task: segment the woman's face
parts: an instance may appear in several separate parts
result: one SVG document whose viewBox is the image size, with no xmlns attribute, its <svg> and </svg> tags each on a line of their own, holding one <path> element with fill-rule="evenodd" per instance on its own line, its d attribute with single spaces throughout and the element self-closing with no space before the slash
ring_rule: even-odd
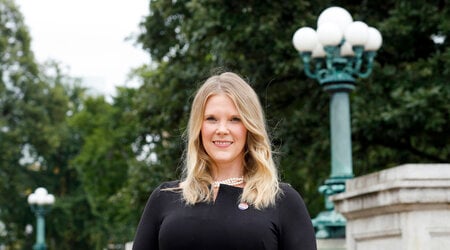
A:
<svg viewBox="0 0 450 250">
<path fill-rule="evenodd" d="M 217 167 L 226 166 L 237 166 L 242 167 L 247 134 L 247 130 L 243 123 L 239 114 L 232 100 L 226 94 L 220 94 L 209 97 L 206 103 L 205 108 L 201 131 L 201 136 L 203 145 L 207 153 L 214 162 Z"/>
</svg>

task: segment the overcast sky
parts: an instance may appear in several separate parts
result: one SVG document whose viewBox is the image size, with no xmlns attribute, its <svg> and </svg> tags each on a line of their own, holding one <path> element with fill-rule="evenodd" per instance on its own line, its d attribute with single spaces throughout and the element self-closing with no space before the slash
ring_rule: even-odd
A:
<svg viewBox="0 0 450 250">
<path fill-rule="evenodd" d="M 135 87 L 137 82 L 126 82 L 126 75 L 133 68 L 149 62 L 149 56 L 133 45 L 133 41 L 125 41 L 125 38 L 139 31 L 138 24 L 148 12 L 148 0 L 15 0 L 24 16 L 25 24 L 29 27 L 32 40 L 32 48 L 38 61 L 43 62 L 49 59 L 54 59 L 69 67 L 69 74 L 74 77 L 81 77 L 86 86 L 90 87 L 95 92 L 112 96 L 117 85 Z"/>
</svg>

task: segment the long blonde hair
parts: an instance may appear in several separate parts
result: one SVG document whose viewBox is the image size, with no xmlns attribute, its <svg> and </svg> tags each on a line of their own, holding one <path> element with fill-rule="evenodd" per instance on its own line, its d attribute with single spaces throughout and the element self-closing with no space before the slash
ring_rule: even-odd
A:
<svg viewBox="0 0 450 250">
<path fill-rule="evenodd" d="M 209 202 L 213 200 L 213 192 L 211 188 L 213 181 L 211 173 L 212 160 L 205 151 L 201 139 L 201 130 L 206 102 L 210 96 L 220 94 L 226 94 L 234 103 L 247 130 L 247 135 L 244 160 L 244 174 L 245 184 L 241 198 L 241 202 L 246 202 L 258 209 L 264 208 L 275 204 L 276 197 L 280 192 L 277 169 L 273 161 L 270 141 L 267 132 L 265 120 L 261 105 L 257 96 L 253 89 L 240 77 L 236 74 L 231 72 L 226 72 L 219 75 L 214 75 L 207 79 L 197 92 L 193 101 L 187 129 L 187 146 L 185 158 L 184 179 L 180 186 L 182 190 L 182 194 L 183 198 L 187 204 L 191 205 L 201 202 Z"/>
</svg>

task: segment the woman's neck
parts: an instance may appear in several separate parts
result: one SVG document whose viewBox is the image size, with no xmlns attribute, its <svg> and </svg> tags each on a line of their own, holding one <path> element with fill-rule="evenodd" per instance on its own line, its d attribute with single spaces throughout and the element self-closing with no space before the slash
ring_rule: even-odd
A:
<svg viewBox="0 0 450 250">
<path fill-rule="evenodd" d="M 219 181 L 231 178 L 242 177 L 244 174 L 244 168 L 242 164 L 236 165 L 237 164 L 229 165 L 225 165 L 223 164 L 218 166 L 216 165 L 213 169 L 213 176 L 212 176 L 215 181 Z"/>
</svg>

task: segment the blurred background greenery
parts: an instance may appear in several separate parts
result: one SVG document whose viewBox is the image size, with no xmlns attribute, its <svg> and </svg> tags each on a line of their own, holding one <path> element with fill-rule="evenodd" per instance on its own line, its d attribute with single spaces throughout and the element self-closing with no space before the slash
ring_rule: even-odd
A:
<svg viewBox="0 0 450 250">
<path fill-rule="evenodd" d="M 380 30 L 384 40 L 370 78 L 358 80 L 356 90 L 351 95 L 351 106 L 354 173 L 358 176 L 405 163 L 436 163 L 449 162 L 450 64 L 450 6 L 447 0 L 424 1 L 388 0 L 381 4 L 375 1 L 288 1 L 250 0 L 246 1 L 214 0 L 149 0 L 149 14 L 140 25 L 141 33 L 135 37 L 136 44 L 148 53 L 152 63 L 133 70 L 132 75 L 143 84 L 137 89 L 120 87 L 112 101 L 100 96 L 88 95 L 78 79 L 64 73 L 57 62 L 37 63 L 30 48 L 30 36 L 22 16 L 13 0 L 0 0 L 0 244 L 10 249 L 27 249 L 34 240 L 34 235 L 25 234 L 25 225 L 34 223 L 34 217 L 25 199 L 37 186 L 43 186 L 56 196 L 56 204 L 47 219 L 47 243 L 50 249 L 104 249 L 131 241 L 141 213 L 149 194 L 161 182 L 179 178 L 184 146 L 182 135 L 185 129 L 191 100 L 195 89 L 213 72 L 231 70 L 244 76 L 256 90 L 264 107 L 282 180 L 291 183 L 305 199 L 312 217 L 323 209 L 323 198 L 316 190 L 330 174 L 330 157 L 328 96 L 316 83 L 305 76 L 300 60 L 291 42 L 293 33 L 301 26 L 316 27 L 315 20 L 324 8 L 335 5 L 346 8 L 356 20 L 362 20 Z M 432 36 L 446 37 L 442 43 L 433 41 Z"/>
</svg>

